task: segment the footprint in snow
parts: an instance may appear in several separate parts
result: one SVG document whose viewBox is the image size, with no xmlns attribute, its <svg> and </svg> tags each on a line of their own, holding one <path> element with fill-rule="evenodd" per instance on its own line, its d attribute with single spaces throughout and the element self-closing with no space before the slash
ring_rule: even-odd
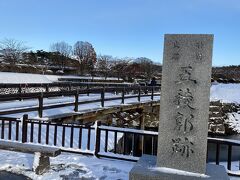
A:
<svg viewBox="0 0 240 180">
<path fill-rule="evenodd" d="M 103 166 L 103 171 L 107 171 L 113 173 L 119 173 L 122 171 L 118 169 L 113 167 L 113 168 L 107 166 Z"/>
</svg>

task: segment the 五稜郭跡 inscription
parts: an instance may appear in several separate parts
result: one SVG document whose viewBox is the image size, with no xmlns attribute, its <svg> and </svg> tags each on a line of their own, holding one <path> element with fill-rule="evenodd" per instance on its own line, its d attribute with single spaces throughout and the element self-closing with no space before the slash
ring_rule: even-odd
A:
<svg viewBox="0 0 240 180">
<path fill-rule="evenodd" d="M 207 139 L 207 124 L 209 108 L 210 81 L 211 77 L 211 65 L 212 55 L 213 35 L 165 35 L 164 53 L 162 81 L 161 100 L 159 131 L 157 166 L 166 167 L 200 173 L 205 173 L 206 163 Z"/>
</svg>

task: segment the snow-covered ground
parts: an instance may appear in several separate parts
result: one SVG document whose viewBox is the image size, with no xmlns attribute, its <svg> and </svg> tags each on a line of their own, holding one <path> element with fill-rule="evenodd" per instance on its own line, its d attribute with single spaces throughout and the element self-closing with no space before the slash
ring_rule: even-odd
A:
<svg viewBox="0 0 240 180">
<path fill-rule="evenodd" d="M 92 77 L 80 76 L 71 76 L 61 75 L 63 76 L 57 75 L 44 75 L 40 74 L 22 73 L 3 72 L 0 72 L 0 83 L 5 83 L 9 84 L 18 83 L 49 83 L 56 82 L 60 79 L 58 78 L 62 78 L 81 79 L 92 79 Z M 94 79 L 101 80 L 105 80 L 105 78 L 103 77 L 94 77 Z M 109 80 L 118 80 L 118 78 L 110 77 L 106 79 Z"/>
<path fill-rule="evenodd" d="M 130 171 L 135 164 L 134 162 L 116 160 L 100 158 L 100 159 L 93 156 L 88 156 L 80 155 L 76 154 L 64 153 L 54 158 L 50 158 L 51 165 L 51 169 L 47 172 L 42 175 L 37 175 L 32 171 L 32 167 L 34 156 L 33 154 L 29 154 L 0 150 L 0 160 L 1 164 L 0 167 L 0 171 L 4 170 L 19 174 L 22 174 L 31 178 L 35 180 L 50 180 L 74 179 L 88 179 L 92 180 L 96 179 L 101 180 L 128 180 L 128 176 Z M 239 166 L 239 162 L 232 162 L 233 170 L 238 170 Z M 238 180 L 240 177 L 230 177 L 231 180 Z M 219 164 L 226 166 L 226 161 Z"/>
<path fill-rule="evenodd" d="M 12 84 L 15 83 L 52 83 L 52 80 L 48 79 L 47 76 L 42 75 L 38 74 L 34 74 L 20 73 L 1 72 L 0 73 L 0 83 Z"/>
<path fill-rule="evenodd" d="M 76 154 L 64 153 L 54 158 L 50 158 L 51 170 L 46 173 L 42 175 L 36 175 L 32 170 L 32 166 L 34 155 L 30 154 L 21 153 L 1 150 L 0 153 L 0 160 L 1 164 L 0 166 L 0 170 L 4 170 L 9 171 L 20 174 L 23 174 L 35 180 L 45 180 L 76 179 L 87 179 L 91 180 L 95 179 L 108 180 L 128 180 L 128 174 L 131 169 L 135 163 L 131 162 L 115 160 L 107 159 L 99 159 L 93 156 L 85 156 Z"/>
<path fill-rule="evenodd" d="M 219 100 L 226 103 L 236 103 L 240 104 L 240 84 L 226 84 L 216 83 L 218 84 L 213 84 L 211 87 L 211 98 L 210 96 L 211 101 L 215 101 Z"/>
<path fill-rule="evenodd" d="M 240 104 L 240 84 L 226 84 L 216 83 L 211 86 L 211 95 L 210 97 L 211 101 L 217 101 L 219 100 L 224 103 L 231 103 Z M 225 121 L 234 132 L 240 133 L 240 112 L 232 112 L 227 114 L 227 118 Z"/>
<path fill-rule="evenodd" d="M 234 113 L 228 113 L 228 119 L 224 122 L 228 123 L 229 127 L 233 129 L 235 132 L 240 133 L 240 114 L 238 113 L 232 112 Z"/>
</svg>

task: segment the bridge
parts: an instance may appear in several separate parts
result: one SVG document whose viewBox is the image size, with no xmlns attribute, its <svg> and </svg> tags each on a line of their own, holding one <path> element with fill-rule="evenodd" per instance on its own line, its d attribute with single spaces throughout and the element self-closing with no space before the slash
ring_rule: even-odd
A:
<svg viewBox="0 0 240 180">
<path fill-rule="evenodd" d="M 65 83 L 63 84 L 42 84 L 18 85 L 16 84 L 0 86 L 2 89 L 0 97 L 1 104 L 0 105 L 0 116 L 11 117 L 21 117 L 24 113 L 28 113 L 30 117 L 41 120 L 56 121 L 56 118 L 60 122 L 77 122 L 86 123 L 93 122 L 97 119 L 107 119 L 111 114 L 119 115 L 119 112 L 124 112 L 129 111 L 141 113 L 148 107 L 154 107 L 159 106 L 160 92 L 160 87 L 156 86 L 146 87 L 134 86 L 130 86 L 127 84 L 117 84 L 118 87 L 112 87 L 114 84 L 107 84 L 103 85 L 98 83 L 87 84 L 83 83 Z"/>
<path fill-rule="evenodd" d="M 158 133 L 152 131 L 144 130 L 143 124 L 146 118 L 142 113 L 150 113 L 159 112 L 160 87 L 153 87 L 127 86 L 117 87 L 97 86 L 81 85 L 79 84 L 75 86 L 65 85 L 63 89 L 59 87 L 52 88 L 43 84 L 40 91 L 38 87 L 31 90 L 31 86 L 22 87 L 19 85 L 16 86 L 22 91 L 9 91 L 0 95 L 0 117 L 1 131 L 0 138 L 2 139 L 27 143 L 41 144 L 59 147 L 63 151 L 90 155 L 94 155 L 99 158 L 103 157 L 131 161 L 137 161 L 142 154 L 149 154 L 156 155 L 157 145 Z M 240 143 L 237 141 L 215 138 L 208 138 L 208 158 L 205 160 L 218 164 L 222 161 L 226 161 L 226 167 L 230 175 L 238 175 L 238 171 L 232 170 L 238 158 L 238 154 Z M 113 119 L 117 119 L 120 121 L 114 124 Z M 129 112 L 128 116 L 124 116 L 125 112 Z M 140 122 L 135 124 L 133 122 Z"/>
</svg>

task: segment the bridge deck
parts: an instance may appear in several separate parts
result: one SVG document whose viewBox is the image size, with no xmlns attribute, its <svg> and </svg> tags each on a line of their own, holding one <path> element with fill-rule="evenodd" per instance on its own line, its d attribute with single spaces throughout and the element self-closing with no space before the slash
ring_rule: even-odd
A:
<svg viewBox="0 0 240 180">
<path fill-rule="evenodd" d="M 103 108 L 101 105 L 100 94 L 90 94 L 89 96 L 85 95 L 79 95 L 78 100 L 79 103 L 77 112 L 74 111 L 74 97 L 70 96 L 71 97 L 44 98 L 43 103 L 43 118 L 39 118 L 38 113 L 38 100 L 36 99 L 17 101 L 2 102 L 0 105 L 0 116 L 11 117 L 18 117 L 16 118 L 22 117 L 23 114 L 27 113 L 30 118 L 39 119 L 45 120 L 58 119 L 66 117 L 73 117 L 79 119 L 83 119 L 87 117 L 94 117 L 109 114 L 115 112 L 127 110 L 131 109 L 135 109 L 139 107 L 152 105 L 158 102 L 160 98 L 159 94 L 154 94 L 156 95 L 152 101 L 150 96 L 141 97 L 140 103 L 136 95 L 126 95 L 125 103 L 122 105 L 121 99 L 121 95 L 114 95 L 110 93 L 106 93 L 105 98 L 105 104 Z M 57 108 L 51 108 L 55 106 Z"/>
<path fill-rule="evenodd" d="M 100 119 L 106 115 L 118 112 L 122 112 L 130 110 L 139 109 L 143 109 L 146 107 L 151 107 L 158 106 L 160 105 L 160 101 L 158 100 L 154 101 L 148 102 L 136 102 L 132 104 L 124 105 L 115 105 L 110 107 L 100 108 L 91 109 L 87 110 L 83 110 L 78 112 L 66 113 L 49 116 L 46 118 L 34 118 L 37 120 L 41 120 L 56 121 L 63 121 L 69 119 L 80 120 L 84 120 L 86 119 L 95 121 L 96 119 Z"/>
</svg>

